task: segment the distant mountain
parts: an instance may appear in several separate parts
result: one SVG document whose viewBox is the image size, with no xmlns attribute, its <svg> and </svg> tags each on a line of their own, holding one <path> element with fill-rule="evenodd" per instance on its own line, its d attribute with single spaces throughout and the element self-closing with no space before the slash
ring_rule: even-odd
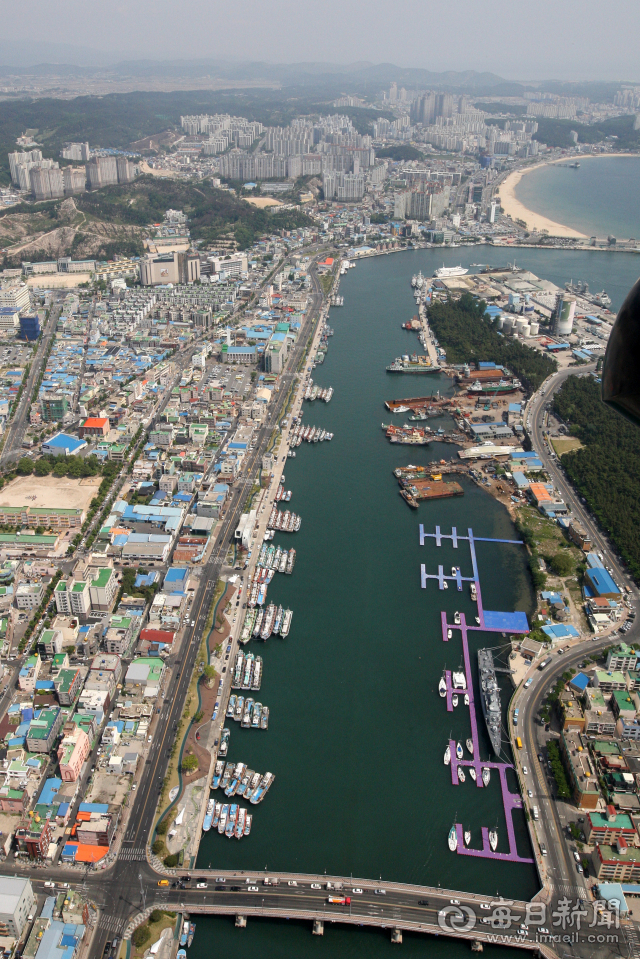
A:
<svg viewBox="0 0 640 959">
<path fill-rule="evenodd" d="M 269 80 L 287 87 L 306 88 L 313 87 L 316 91 L 332 95 L 343 92 L 371 94 L 395 82 L 401 87 L 420 88 L 436 87 L 474 92 L 499 90 L 502 95 L 521 92 L 522 86 L 489 72 L 466 71 L 433 72 L 425 69 L 401 67 L 390 63 L 376 64 L 362 61 L 346 64 L 320 62 L 282 63 L 229 61 L 206 59 L 182 60 L 135 60 L 99 51 L 65 44 L 45 43 L 25 44 L 0 41 L 0 75 L 17 74 L 71 76 L 113 76 L 121 78 L 138 78 L 181 79 L 209 77 L 216 80 L 243 81 Z"/>
</svg>

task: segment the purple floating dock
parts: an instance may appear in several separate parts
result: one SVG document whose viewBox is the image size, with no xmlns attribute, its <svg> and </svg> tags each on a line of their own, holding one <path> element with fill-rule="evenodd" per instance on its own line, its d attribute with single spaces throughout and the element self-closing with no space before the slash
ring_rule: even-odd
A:
<svg viewBox="0 0 640 959">
<path fill-rule="evenodd" d="M 467 631 L 507 632 L 529 632 L 525 614 L 519 613 L 484 612 L 482 600 L 475 546 L 476 541 L 522 545 L 521 541 L 474 538 L 473 531 L 470 527 L 467 536 L 460 536 L 454 526 L 451 534 L 443 534 L 439 526 L 435 526 L 435 533 L 425 533 L 422 523 L 419 528 L 420 545 L 424 545 L 427 538 L 435 538 L 438 548 L 444 539 L 451 539 L 455 549 L 460 541 L 466 540 L 469 545 L 473 573 L 472 577 L 462 577 L 458 568 L 455 576 L 444 576 L 443 566 L 439 566 L 437 574 L 427 574 L 425 565 L 421 565 L 421 587 L 426 588 L 428 579 L 436 579 L 442 591 L 446 580 L 455 580 L 460 591 L 464 580 L 475 583 L 480 626 L 467 626 L 465 614 L 461 614 L 460 625 L 447 623 L 447 612 L 441 611 L 441 626 L 443 642 L 449 642 L 448 631 L 459 631 L 462 645 L 466 689 L 454 689 L 452 683 L 452 670 L 445 670 L 447 712 L 453 712 L 452 696 L 456 694 L 460 697 L 469 696 L 469 715 L 474 756 L 460 760 L 456 756 L 456 740 L 449 740 L 451 756 L 450 764 L 452 785 L 462 785 L 458 779 L 458 768 L 473 767 L 476 772 L 476 786 L 483 789 L 482 768 L 486 767 L 498 771 L 509 845 L 509 853 L 491 851 L 488 834 L 488 827 L 482 827 L 482 849 L 464 847 L 464 830 L 462 824 L 455 824 L 458 838 L 457 854 L 522 863 L 533 863 L 534 859 L 518 855 L 513 821 L 514 810 L 523 808 L 521 795 L 509 792 L 507 781 L 507 770 L 514 767 L 509 763 L 497 761 L 481 761 L 480 756 L 479 741 Z"/>
</svg>

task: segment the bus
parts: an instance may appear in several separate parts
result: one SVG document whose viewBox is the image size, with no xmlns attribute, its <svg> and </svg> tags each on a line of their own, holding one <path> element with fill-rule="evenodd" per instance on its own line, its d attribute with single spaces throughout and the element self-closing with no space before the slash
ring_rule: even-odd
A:
<svg viewBox="0 0 640 959">
<path fill-rule="evenodd" d="M 538 667 L 539 670 L 543 670 L 551 661 L 551 658 L 547 658 L 540 663 Z"/>
<path fill-rule="evenodd" d="M 331 904 L 350 905 L 351 901 L 351 897 L 329 897 L 327 901 Z"/>
<path fill-rule="evenodd" d="M 516 744 L 518 749 L 522 749 L 523 747 L 522 741 L 520 737 L 517 737 L 516 740 Z"/>
</svg>

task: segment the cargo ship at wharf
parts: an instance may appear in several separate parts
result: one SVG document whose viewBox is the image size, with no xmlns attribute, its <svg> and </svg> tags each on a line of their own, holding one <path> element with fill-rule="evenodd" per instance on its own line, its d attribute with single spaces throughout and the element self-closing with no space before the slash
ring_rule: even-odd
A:
<svg viewBox="0 0 640 959">
<path fill-rule="evenodd" d="M 439 373 L 442 369 L 439 365 L 433 364 L 428 356 L 415 354 L 410 355 L 406 354 L 396 358 L 390 365 L 386 367 L 387 372 L 394 373 Z"/>
<path fill-rule="evenodd" d="M 441 473 L 418 468 L 413 470 L 394 470 L 400 486 L 400 494 L 410 507 L 417 509 L 420 501 L 439 499 L 465 495 L 463 488 L 455 481 L 443 481 Z"/>
<path fill-rule="evenodd" d="M 462 443 L 467 439 L 463 434 L 457 433 L 452 433 L 448 434 L 443 431 L 432 431 L 428 428 L 422 428 L 406 426 L 402 427 L 397 427 L 392 424 L 386 424 L 382 423 L 381 426 L 390 442 L 408 445 L 427 445 L 433 442 L 456 443 Z"/>
<path fill-rule="evenodd" d="M 390 400 L 385 400 L 385 406 L 391 413 L 402 413 L 411 411 L 415 414 L 425 414 L 428 416 L 437 416 L 445 412 L 452 410 L 456 406 L 455 402 L 449 398 L 441 396 L 439 390 L 436 393 L 429 396 L 424 396 Z"/>
</svg>

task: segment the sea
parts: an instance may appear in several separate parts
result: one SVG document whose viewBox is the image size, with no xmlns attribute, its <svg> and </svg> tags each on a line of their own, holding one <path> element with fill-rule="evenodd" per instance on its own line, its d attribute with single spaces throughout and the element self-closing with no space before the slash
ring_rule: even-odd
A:
<svg viewBox="0 0 640 959">
<path fill-rule="evenodd" d="M 635 279 L 635 259 L 624 255 L 533 250 L 501 251 L 486 247 L 405 252 L 363 260 L 340 281 L 346 305 L 330 310 L 331 337 L 326 361 L 311 373 L 316 384 L 335 389 L 331 403 L 303 404 L 305 422 L 334 432 L 334 441 L 300 446 L 285 465 L 285 486 L 294 493 L 288 506 L 303 518 L 297 534 L 276 534 L 275 544 L 298 550 L 293 575 L 275 575 L 268 599 L 293 609 L 291 634 L 245 647 L 264 657 L 264 678 L 258 699 L 270 708 L 269 731 L 245 730 L 232 721 L 228 759 L 277 776 L 270 792 L 254 812 L 251 836 L 238 842 L 212 832 L 204 834 L 196 867 L 244 870 L 248 875 L 280 870 L 315 872 L 388 881 L 403 881 L 522 898 L 534 896 L 539 883 L 533 866 L 462 857 L 449 852 L 446 834 L 455 820 L 472 831 L 472 845 L 479 844 L 481 826 L 498 827 L 500 851 L 507 846 L 498 779 L 480 791 L 470 782 L 454 787 L 442 757 L 449 737 L 464 741 L 471 729 L 465 708 L 448 713 L 436 689 L 444 668 L 457 669 L 462 661 L 460 644 L 442 642 L 439 611 L 476 613 L 467 590 L 440 592 L 434 582 L 421 589 L 419 568 L 458 565 L 470 575 L 467 545 L 419 546 L 418 527 L 472 529 L 477 536 L 516 539 L 507 510 L 464 476 L 464 496 L 409 508 L 400 495 L 393 468 L 452 457 L 456 447 L 443 444 L 414 448 L 389 444 L 380 425 L 392 420 L 383 400 L 451 391 L 451 380 L 442 374 L 418 376 L 388 374 L 384 369 L 398 355 L 419 348 L 417 337 L 400 326 L 416 312 L 410 278 L 420 270 L 429 277 L 441 264 L 469 266 L 479 260 L 498 266 L 517 253 L 518 264 L 559 284 L 580 276 L 594 289 L 605 286 L 617 307 Z M 240 958 L 285 959 L 310 955 L 375 959 L 392 951 L 389 931 L 327 925 L 324 937 L 312 937 L 309 923 L 249 918 L 246 930 L 235 930 L 232 917 L 200 918 L 189 959 L 203 959 L 214 950 Z M 514 545 L 478 544 L 478 560 L 485 609 L 532 611 L 534 601 L 523 549 Z M 466 943 L 407 935 L 402 948 L 407 955 L 429 954 L 454 959 L 469 954 Z M 523 856 L 532 855 L 525 821 L 515 816 L 518 849 Z M 453 421 L 446 415 L 428 423 L 449 429 Z M 511 693 L 505 676 L 503 705 Z M 485 736 L 481 755 L 490 756 Z"/>
<path fill-rule="evenodd" d="M 517 199 L 532 211 L 587 235 L 602 237 L 610 235 L 619 239 L 640 238 L 640 156 L 579 157 L 580 166 L 577 170 L 570 167 L 570 161 L 546 165 L 532 171 L 521 178 L 515 190 Z"/>
</svg>

